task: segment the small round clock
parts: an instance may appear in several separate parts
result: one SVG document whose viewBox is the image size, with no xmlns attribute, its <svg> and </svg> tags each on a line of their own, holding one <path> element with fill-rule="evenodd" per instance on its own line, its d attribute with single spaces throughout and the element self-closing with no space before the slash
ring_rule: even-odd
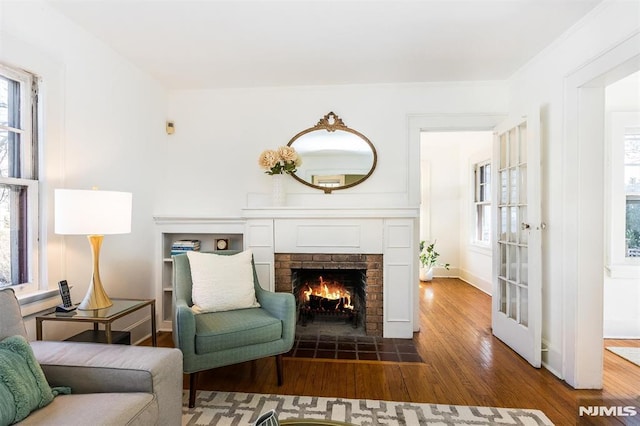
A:
<svg viewBox="0 0 640 426">
<path fill-rule="evenodd" d="M 227 250 L 229 247 L 229 243 L 228 239 L 217 239 L 216 242 L 216 248 L 219 250 Z"/>
</svg>

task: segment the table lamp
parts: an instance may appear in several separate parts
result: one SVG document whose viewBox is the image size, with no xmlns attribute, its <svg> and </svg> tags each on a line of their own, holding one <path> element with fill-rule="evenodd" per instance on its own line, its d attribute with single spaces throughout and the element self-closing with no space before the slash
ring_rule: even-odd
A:
<svg viewBox="0 0 640 426">
<path fill-rule="evenodd" d="M 130 233 L 131 229 L 132 194 L 124 192 L 89 190 L 55 189 L 55 233 L 66 235 L 87 235 L 92 251 L 93 268 L 91 281 L 85 297 L 78 307 L 81 310 L 90 310 L 101 309 L 111 306 L 112 302 L 106 294 L 101 281 L 99 271 L 99 254 L 104 235 Z"/>
</svg>

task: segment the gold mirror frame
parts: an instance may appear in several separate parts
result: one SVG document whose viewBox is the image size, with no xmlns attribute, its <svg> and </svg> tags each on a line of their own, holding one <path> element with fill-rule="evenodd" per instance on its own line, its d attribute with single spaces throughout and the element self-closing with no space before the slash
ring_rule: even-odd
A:
<svg viewBox="0 0 640 426">
<path fill-rule="evenodd" d="M 303 136 L 312 132 L 321 131 L 325 131 L 329 133 L 333 133 L 337 131 L 342 131 L 350 133 L 362 139 L 369 147 L 373 156 L 373 161 L 367 174 L 352 183 L 344 184 L 344 180 L 340 182 L 339 186 L 335 186 L 329 187 L 316 184 L 308 181 L 302 178 L 295 173 L 291 173 L 294 179 L 307 186 L 321 190 L 328 194 L 335 190 L 339 190 L 349 188 L 357 185 L 369 178 L 375 169 L 377 164 L 377 152 L 374 146 L 368 138 L 361 133 L 345 125 L 342 119 L 332 112 L 330 112 L 322 117 L 315 126 L 304 130 L 298 133 L 288 142 L 287 146 L 293 146 L 294 142 Z M 335 178 L 340 180 L 340 175 L 336 175 Z M 305 160 L 301 155 L 303 165 Z M 344 175 L 341 177 L 344 179 Z"/>
</svg>

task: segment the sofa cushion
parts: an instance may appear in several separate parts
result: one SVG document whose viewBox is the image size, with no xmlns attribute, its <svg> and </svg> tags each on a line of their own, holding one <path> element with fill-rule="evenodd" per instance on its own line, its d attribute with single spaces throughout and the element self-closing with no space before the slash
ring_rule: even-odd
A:
<svg viewBox="0 0 640 426">
<path fill-rule="evenodd" d="M 4 425 L 14 423 L 25 418 L 34 410 L 48 405 L 57 393 L 52 390 L 26 339 L 20 335 L 8 337 L 0 342 L 0 424 Z M 68 387 L 64 392 L 69 393 Z"/>
<path fill-rule="evenodd" d="M 94 393 L 92 394 L 85 394 L 63 395 L 55 398 L 53 402 L 43 409 L 37 410 L 19 424 L 23 426 L 34 425 L 47 425 L 84 426 L 89 424 L 93 426 L 106 425 L 142 425 L 165 424 L 158 420 L 158 404 L 152 393 Z"/>
<path fill-rule="evenodd" d="M 270 315 L 266 310 L 259 308 L 253 308 L 222 312 L 206 313 L 195 316 L 196 324 L 196 353 L 203 354 L 274 341 L 282 338 L 282 321 Z"/>
<path fill-rule="evenodd" d="M 254 280 L 251 250 L 232 255 L 222 255 L 211 253 L 187 252 L 190 265 L 192 281 L 192 297 L 195 312 L 215 312 L 256 307 L 260 306 L 255 297 Z"/>
</svg>

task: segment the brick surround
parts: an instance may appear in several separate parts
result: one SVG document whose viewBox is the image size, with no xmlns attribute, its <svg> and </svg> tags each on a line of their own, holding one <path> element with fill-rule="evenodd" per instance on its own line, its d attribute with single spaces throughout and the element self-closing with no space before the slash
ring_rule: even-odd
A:
<svg viewBox="0 0 640 426">
<path fill-rule="evenodd" d="M 293 292 L 292 269 L 353 269 L 366 270 L 366 309 L 364 325 L 365 333 L 371 336 L 382 336 L 383 330 L 383 254 L 311 254 L 289 253 L 275 253 L 275 291 L 280 292 Z"/>
</svg>

